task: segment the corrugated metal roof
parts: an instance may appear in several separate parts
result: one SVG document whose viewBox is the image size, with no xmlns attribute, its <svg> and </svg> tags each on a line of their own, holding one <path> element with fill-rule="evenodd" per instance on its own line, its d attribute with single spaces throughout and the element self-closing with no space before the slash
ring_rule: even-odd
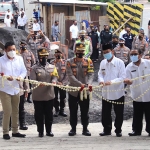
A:
<svg viewBox="0 0 150 150">
<path fill-rule="evenodd" d="M 88 1 L 84 1 L 70 0 L 45 0 L 33 1 L 31 0 L 30 3 L 37 3 L 35 2 L 44 3 L 54 3 L 59 4 L 57 3 L 64 4 L 74 4 L 89 5 L 107 5 L 107 3 L 100 2 Z"/>
</svg>

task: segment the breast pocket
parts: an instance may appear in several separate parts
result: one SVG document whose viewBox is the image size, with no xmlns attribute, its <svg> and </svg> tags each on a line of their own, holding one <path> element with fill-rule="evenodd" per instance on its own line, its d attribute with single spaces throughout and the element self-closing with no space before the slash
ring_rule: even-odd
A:
<svg viewBox="0 0 150 150">
<path fill-rule="evenodd" d="M 115 51 L 115 53 L 116 57 L 120 57 L 121 56 L 121 52 L 119 51 Z"/>
<path fill-rule="evenodd" d="M 88 75 L 87 74 L 88 69 L 88 65 L 83 65 L 82 68 L 84 76 Z"/>
<path fill-rule="evenodd" d="M 31 57 L 27 57 L 26 60 L 26 61 L 29 65 L 31 62 Z"/>
<path fill-rule="evenodd" d="M 37 80 L 40 81 L 43 79 L 43 71 L 39 69 L 36 70 Z"/>
<path fill-rule="evenodd" d="M 140 46 L 140 49 L 144 49 L 144 45 L 142 43 Z"/>
<path fill-rule="evenodd" d="M 125 57 L 127 57 L 128 56 L 128 52 L 125 52 L 124 50 L 123 55 Z"/>
</svg>

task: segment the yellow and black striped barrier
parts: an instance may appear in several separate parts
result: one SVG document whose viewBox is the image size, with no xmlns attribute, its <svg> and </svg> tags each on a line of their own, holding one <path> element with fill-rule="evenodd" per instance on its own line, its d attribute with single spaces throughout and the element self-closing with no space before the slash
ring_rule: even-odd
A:
<svg viewBox="0 0 150 150">
<path fill-rule="evenodd" d="M 118 3 L 112 4 L 113 3 L 108 3 L 107 12 L 107 14 L 110 20 L 110 25 L 113 30 L 113 31 L 117 30 L 120 26 L 124 24 L 129 18 L 133 17 L 134 18 L 130 20 L 127 24 L 128 25 L 131 27 L 131 33 L 137 35 L 140 27 L 141 26 L 141 22 L 143 10 L 143 4 L 122 4 Z M 121 28 L 119 32 L 123 29 Z"/>
</svg>

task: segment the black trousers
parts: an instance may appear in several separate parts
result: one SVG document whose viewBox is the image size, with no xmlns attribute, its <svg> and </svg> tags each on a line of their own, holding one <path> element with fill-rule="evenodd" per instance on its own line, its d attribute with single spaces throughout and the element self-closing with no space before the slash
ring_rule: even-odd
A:
<svg viewBox="0 0 150 150">
<path fill-rule="evenodd" d="M 74 45 L 77 39 L 76 38 L 72 38 L 70 46 L 70 49 L 73 50 Z"/>
<path fill-rule="evenodd" d="M 45 120 L 45 125 L 46 131 L 47 133 L 51 132 L 51 128 L 53 120 L 53 100 L 45 101 L 37 101 L 33 100 L 34 104 L 34 108 L 35 110 L 34 115 L 37 126 L 37 130 L 39 133 L 43 133 L 44 131 L 44 118 Z"/>
<path fill-rule="evenodd" d="M 24 26 L 18 26 L 18 29 L 24 30 Z"/>
<path fill-rule="evenodd" d="M 61 89 L 57 87 L 54 87 L 55 96 L 54 103 L 55 110 L 57 111 L 61 110 L 59 111 L 64 111 L 65 104 L 66 100 L 66 91 Z M 59 103 L 58 96 L 58 92 L 60 96 L 60 101 Z"/>
<path fill-rule="evenodd" d="M 25 123 L 25 114 L 24 103 L 25 95 L 21 95 L 23 96 L 20 96 L 19 111 L 19 120 L 20 126 L 23 126 Z"/>
<path fill-rule="evenodd" d="M 98 59 L 99 55 L 99 50 L 98 52 L 97 46 L 93 46 L 93 52 L 91 56 L 91 59 L 94 60 Z"/>
<path fill-rule="evenodd" d="M 112 128 L 112 119 L 111 114 L 112 106 L 114 106 L 114 111 L 116 116 L 114 125 L 116 129 L 115 132 L 116 133 L 120 133 L 122 132 L 121 128 L 122 128 L 123 121 L 124 105 L 120 104 L 113 104 L 108 102 L 104 100 L 102 100 L 102 124 L 104 128 L 104 132 L 109 133 L 111 132 Z M 124 96 L 123 96 L 117 100 L 113 100 L 116 102 L 124 102 Z"/>
<path fill-rule="evenodd" d="M 136 133 L 140 133 L 142 132 L 143 124 L 143 116 L 145 113 L 146 128 L 146 133 L 147 131 L 150 135 L 150 102 L 135 102 L 134 100 L 133 105 L 133 120 L 132 125 L 133 131 L 138 132 Z"/>
<path fill-rule="evenodd" d="M 83 127 L 87 127 L 89 123 L 89 114 L 88 116 L 89 108 L 89 95 L 87 99 L 83 99 L 83 101 L 80 100 L 80 95 L 79 95 L 76 97 L 73 96 L 69 94 L 69 101 L 68 99 L 69 103 L 70 117 L 70 126 L 71 124 L 72 128 L 75 128 L 76 127 L 78 118 L 77 117 L 78 108 L 78 104 L 80 105 L 81 117 L 81 122 L 83 126 Z"/>
</svg>

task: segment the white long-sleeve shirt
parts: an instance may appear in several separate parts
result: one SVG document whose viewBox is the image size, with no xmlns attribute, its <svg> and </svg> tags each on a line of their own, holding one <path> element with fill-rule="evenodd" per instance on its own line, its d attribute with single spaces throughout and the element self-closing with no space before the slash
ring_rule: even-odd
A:
<svg viewBox="0 0 150 150">
<path fill-rule="evenodd" d="M 21 16 L 19 16 L 17 22 L 18 22 L 18 26 L 24 26 L 26 23 L 26 18 L 23 17 L 22 19 Z"/>
<path fill-rule="evenodd" d="M 37 23 L 33 23 L 33 31 L 39 31 L 40 29 L 40 25 Z"/>
<path fill-rule="evenodd" d="M 4 75 L 15 77 L 19 77 L 24 78 L 26 76 L 27 72 L 27 71 L 24 64 L 23 60 L 21 56 L 14 56 L 16 57 L 12 60 L 8 59 L 7 55 L 5 54 L 4 56 L 0 57 L 0 73 L 4 73 Z M 15 95 L 19 93 L 21 91 L 17 89 L 11 87 L 10 84 L 14 87 L 19 88 L 19 81 L 15 80 L 12 81 L 4 80 L 4 86 L 2 86 L 2 79 L 0 76 L 0 91 L 2 91 L 6 93 L 11 95 Z"/>
<path fill-rule="evenodd" d="M 150 61 L 145 59 L 141 59 L 141 62 L 139 66 L 135 65 L 132 61 L 131 63 L 127 65 L 126 70 L 126 77 L 129 79 L 133 79 L 137 77 L 148 75 L 150 74 Z M 150 82 L 145 81 L 150 80 L 150 76 L 146 76 L 148 77 L 140 78 L 138 79 L 133 81 L 133 82 L 130 86 L 131 96 L 134 100 L 135 99 L 145 92 L 150 86 Z M 141 102 L 150 102 L 150 93 L 149 90 L 146 94 L 136 101 Z M 139 85 L 140 86 L 133 88 L 131 88 L 135 86 L 135 85 Z M 143 85 L 142 82 L 145 82 L 147 83 L 143 83 Z M 142 85 L 140 85 L 138 84 L 140 84 Z"/>
<path fill-rule="evenodd" d="M 126 76 L 125 66 L 123 61 L 115 57 L 114 56 L 111 62 L 108 62 L 105 58 L 100 64 L 100 68 L 98 74 L 98 80 L 99 84 L 101 82 L 106 82 L 111 81 L 112 85 L 104 86 L 102 89 L 102 95 L 105 99 L 112 100 L 116 100 L 122 97 L 123 95 L 124 97 L 124 90 L 119 91 L 115 92 L 105 91 L 108 90 L 117 90 L 122 89 L 124 88 L 124 84 L 123 82 Z M 116 82 L 122 82 L 118 84 L 112 84 Z"/>
</svg>

